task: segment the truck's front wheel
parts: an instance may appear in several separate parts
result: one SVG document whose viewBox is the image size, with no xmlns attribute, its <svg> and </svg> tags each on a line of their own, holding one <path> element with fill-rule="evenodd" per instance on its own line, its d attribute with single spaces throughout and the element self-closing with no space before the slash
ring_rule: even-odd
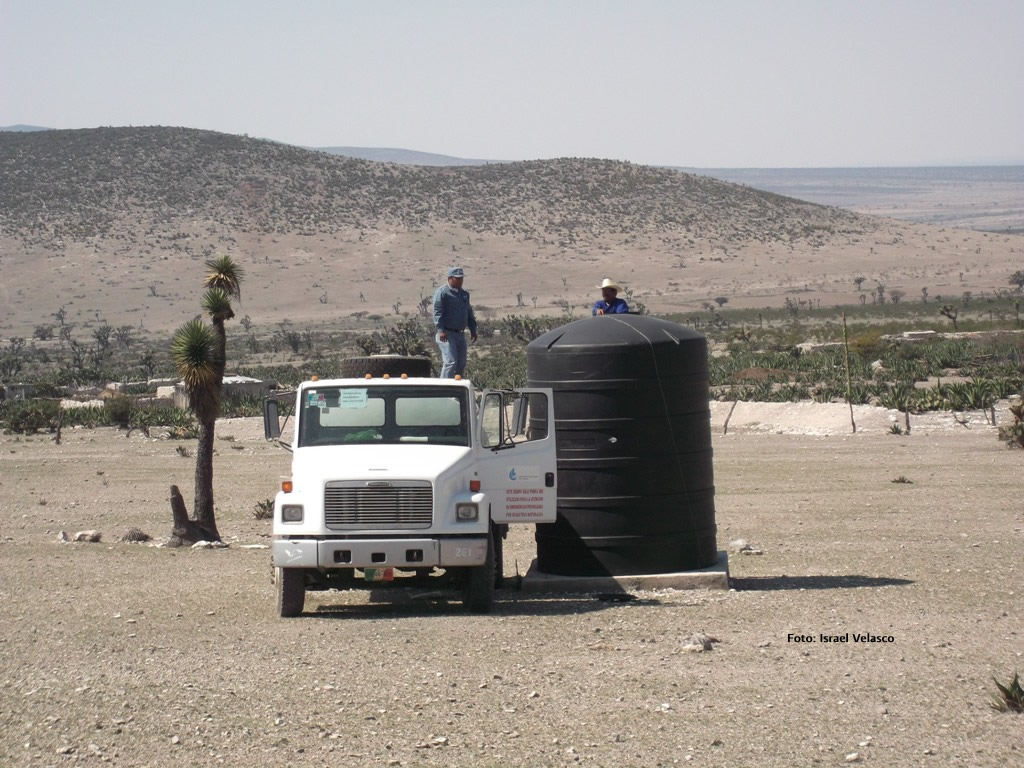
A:
<svg viewBox="0 0 1024 768">
<path fill-rule="evenodd" d="M 492 608 L 495 590 L 495 559 L 494 530 L 488 533 L 488 543 L 487 552 L 484 564 L 469 568 L 466 575 L 464 603 L 472 613 L 488 613 Z"/>
<path fill-rule="evenodd" d="M 277 607 L 279 615 L 284 618 L 297 616 L 301 614 L 304 605 L 305 593 L 305 573 L 302 569 L 290 568 L 283 568 L 277 567 L 276 574 Z"/>
</svg>

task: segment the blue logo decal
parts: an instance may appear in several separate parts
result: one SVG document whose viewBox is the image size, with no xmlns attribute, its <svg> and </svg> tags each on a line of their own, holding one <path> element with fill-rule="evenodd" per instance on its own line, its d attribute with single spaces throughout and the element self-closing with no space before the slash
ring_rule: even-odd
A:
<svg viewBox="0 0 1024 768">
<path fill-rule="evenodd" d="M 515 481 L 517 478 L 516 471 L 514 467 L 510 470 L 510 471 L 508 475 L 509 479 Z"/>
</svg>

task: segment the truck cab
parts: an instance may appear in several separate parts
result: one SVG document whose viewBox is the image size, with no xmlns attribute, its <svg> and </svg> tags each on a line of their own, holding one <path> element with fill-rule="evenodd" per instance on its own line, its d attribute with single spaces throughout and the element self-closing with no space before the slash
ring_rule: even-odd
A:
<svg viewBox="0 0 1024 768">
<path fill-rule="evenodd" d="M 307 589 L 429 585 L 460 589 L 465 605 L 474 612 L 489 612 L 502 571 L 502 540 L 509 524 L 547 523 L 555 520 L 557 486 L 552 393 L 545 389 L 477 392 L 469 381 L 387 376 L 304 381 L 295 391 L 291 473 L 275 497 L 272 551 L 279 614 L 284 617 L 301 614 Z M 268 436 L 279 436 L 276 399 L 268 400 L 264 418 Z"/>
</svg>

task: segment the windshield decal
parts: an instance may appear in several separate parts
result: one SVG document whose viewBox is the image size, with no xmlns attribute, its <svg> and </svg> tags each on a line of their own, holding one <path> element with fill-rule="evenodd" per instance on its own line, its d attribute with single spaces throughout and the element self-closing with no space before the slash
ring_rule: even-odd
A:
<svg viewBox="0 0 1024 768">
<path fill-rule="evenodd" d="M 341 390 L 339 396 L 339 407 L 346 409 L 363 409 L 367 407 L 368 395 L 366 388 L 358 389 L 347 388 Z"/>
</svg>

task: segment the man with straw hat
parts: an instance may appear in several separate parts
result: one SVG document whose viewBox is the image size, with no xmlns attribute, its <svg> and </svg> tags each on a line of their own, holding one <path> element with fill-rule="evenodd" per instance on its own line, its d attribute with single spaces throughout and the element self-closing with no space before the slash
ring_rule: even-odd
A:
<svg viewBox="0 0 1024 768">
<path fill-rule="evenodd" d="M 609 278 L 605 278 L 600 287 L 602 294 L 602 299 L 594 303 L 592 310 L 592 315 L 620 314 L 628 313 L 629 309 L 626 301 L 617 297 L 617 293 L 622 289 L 619 285 Z"/>
</svg>

